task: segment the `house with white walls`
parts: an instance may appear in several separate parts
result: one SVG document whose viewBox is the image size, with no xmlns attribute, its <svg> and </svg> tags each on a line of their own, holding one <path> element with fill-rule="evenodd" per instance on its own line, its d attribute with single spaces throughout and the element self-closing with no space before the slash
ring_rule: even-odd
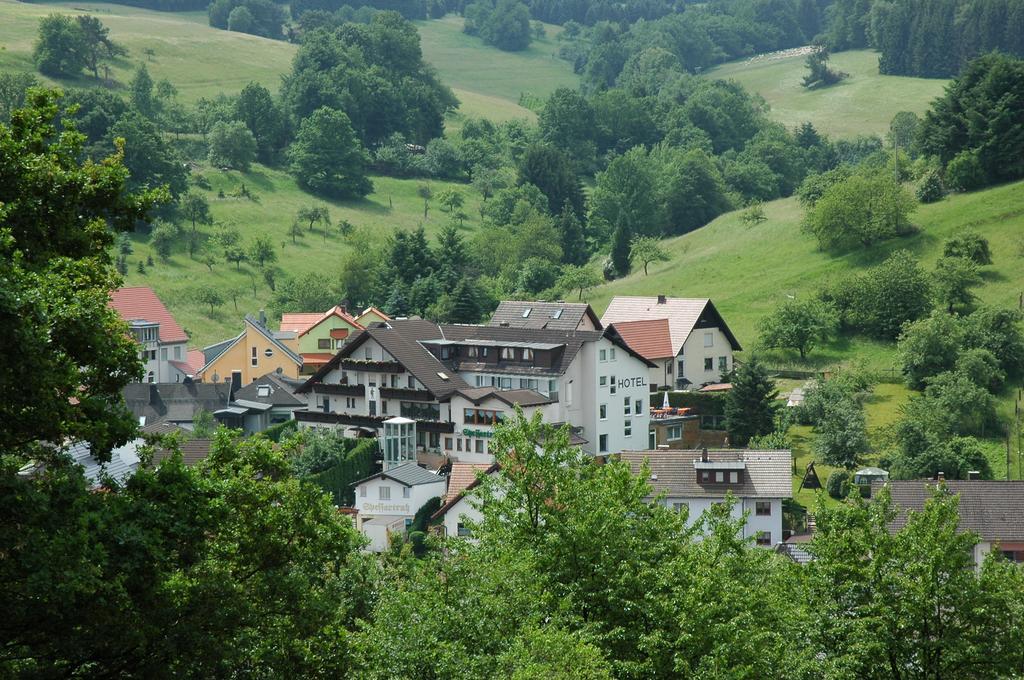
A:
<svg viewBox="0 0 1024 680">
<path fill-rule="evenodd" d="M 649 374 L 649 380 L 652 391 L 661 388 L 684 390 L 720 382 L 734 367 L 733 353 L 743 349 L 710 299 L 673 298 L 659 295 L 652 297 L 637 297 L 617 296 L 612 299 L 601 320 L 605 327 L 612 327 L 623 340 L 642 356 L 653 364 Z"/>
<path fill-rule="evenodd" d="M 415 462 L 408 462 L 353 483 L 355 490 L 356 526 L 370 542 L 366 550 L 381 552 L 389 548 L 391 535 L 405 532 L 419 509 L 432 498 L 444 496 L 447 486 L 447 478 L 418 466 Z"/>
<path fill-rule="evenodd" d="M 729 493 L 735 499 L 730 514 L 737 519 L 747 516 L 742 530 L 742 537 L 752 539 L 756 546 L 771 548 L 782 542 L 782 501 L 792 497 L 792 453 L 787 450 L 659 450 L 623 452 L 620 459 L 630 465 L 634 474 L 645 474 L 652 491 L 650 498 L 678 511 L 687 513 L 687 524 L 693 526 L 713 505 L 725 502 Z"/>
</svg>

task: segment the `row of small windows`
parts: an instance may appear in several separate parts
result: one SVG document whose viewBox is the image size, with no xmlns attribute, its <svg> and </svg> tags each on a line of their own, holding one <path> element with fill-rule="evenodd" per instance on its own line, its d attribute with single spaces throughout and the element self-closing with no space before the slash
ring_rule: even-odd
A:
<svg viewBox="0 0 1024 680">
<path fill-rule="evenodd" d="M 628 397 L 624 397 L 623 402 L 623 411 L 626 416 L 643 414 L 643 400 L 639 399 L 633 401 Z M 606 420 L 608 416 L 608 404 L 599 404 L 599 419 Z"/>
<path fill-rule="evenodd" d="M 509 347 L 501 347 L 499 350 L 500 359 L 506 361 L 533 361 L 535 357 L 534 351 L 529 348 L 518 349 Z M 465 346 L 462 349 L 466 358 L 488 358 L 490 347 Z M 460 351 L 443 345 L 440 350 L 440 356 L 444 361 L 458 355 Z"/>
<path fill-rule="evenodd" d="M 391 500 L 391 486 L 387 485 L 382 485 L 378 487 L 378 500 Z M 407 499 L 411 497 L 411 488 L 409 487 L 401 486 L 402 497 Z M 366 498 L 368 494 L 367 490 L 369 486 L 365 485 L 360 486 L 360 497 Z"/>
</svg>

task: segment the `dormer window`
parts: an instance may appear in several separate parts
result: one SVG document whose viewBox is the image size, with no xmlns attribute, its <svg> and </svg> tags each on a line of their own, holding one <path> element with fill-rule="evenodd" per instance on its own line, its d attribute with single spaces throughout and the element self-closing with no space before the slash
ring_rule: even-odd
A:
<svg viewBox="0 0 1024 680">
<path fill-rule="evenodd" d="M 467 353 L 467 357 L 472 358 L 476 358 L 478 354 L 478 348 L 474 346 L 471 346 L 466 348 Z"/>
<path fill-rule="evenodd" d="M 532 349 L 523 349 L 522 359 L 525 361 L 532 361 L 534 357 Z"/>
<path fill-rule="evenodd" d="M 441 358 L 445 360 L 449 359 L 450 357 L 450 348 L 446 346 L 442 347 L 441 348 Z"/>
<path fill-rule="evenodd" d="M 501 359 L 506 360 L 514 360 L 515 356 L 514 348 L 504 347 L 501 350 Z"/>
</svg>

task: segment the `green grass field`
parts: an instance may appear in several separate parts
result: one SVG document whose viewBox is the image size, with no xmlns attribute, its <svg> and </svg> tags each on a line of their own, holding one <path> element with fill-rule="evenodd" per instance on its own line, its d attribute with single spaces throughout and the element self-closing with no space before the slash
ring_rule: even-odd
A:
<svg viewBox="0 0 1024 680">
<path fill-rule="evenodd" d="M 422 222 L 431 238 L 449 219 L 433 202 L 427 220 L 423 221 L 423 203 L 416 190 L 424 181 L 374 177 L 375 192 L 363 200 L 343 203 L 314 199 L 299 189 L 287 173 L 256 165 L 247 173 L 201 168 L 197 170 L 210 181 L 211 189 L 203 192 L 210 202 L 214 220 L 238 228 L 244 244 L 257 235 L 269 234 L 277 249 L 278 261 L 276 265 L 285 276 L 318 271 L 328 280 L 335 280 L 340 272 L 340 258 L 350 247 L 336 229 L 328 230 L 326 241 L 320 228 L 299 238 L 294 246 L 288 232 L 296 211 L 303 205 L 325 204 L 329 207 L 334 225 L 342 218 L 381 237 L 400 229 L 412 229 Z M 133 234 L 134 253 L 128 256 L 127 285 L 144 285 L 153 287 L 181 324 L 192 334 L 190 346 L 204 346 L 240 331 L 243 314 L 268 307 L 272 293 L 252 267 L 242 264 L 239 270 L 232 264 L 222 262 L 211 272 L 197 259 L 190 259 L 182 243 L 177 246 L 169 262 L 162 263 L 148 244 L 148 235 Z M 191 300 L 191 294 L 198 283 L 211 285 L 223 290 L 240 290 L 237 312 L 230 300 L 211 316 L 208 309 Z M 446 187 L 458 187 L 467 197 L 464 212 L 471 216 L 463 228 L 468 238 L 476 225 L 473 218 L 478 215 L 478 195 L 467 187 L 444 182 L 429 181 L 434 194 Z M 257 196 L 258 202 L 229 196 L 243 183 Z M 143 274 L 136 272 L 137 263 L 151 256 L 156 263 Z M 253 294 L 251 273 L 257 278 L 257 293 Z M 217 198 L 219 190 L 229 197 Z"/>
<path fill-rule="evenodd" d="M 205 12 L 163 13 L 106 3 L 54 3 L 29 4 L 7 0 L 0 0 L 0 70 L 19 70 L 35 72 L 30 56 L 39 19 L 53 12 L 88 13 L 98 16 L 111 31 L 112 38 L 126 47 L 130 53 L 113 64 L 111 76 L 124 88 L 138 63 L 145 62 L 154 79 L 167 78 L 178 88 L 182 101 L 188 103 L 223 92 L 237 92 L 252 80 L 258 82 L 277 92 L 281 77 L 289 68 L 297 46 L 289 43 L 215 29 L 208 26 Z M 96 81 L 84 76 L 76 79 L 59 81 L 61 85 L 90 86 Z M 155 54 L 149 56 L 142 51 L 151 48 Z"/>
<path fill-rule="evenodd" d="M 452 15 L 440 20 L 417 22 L 425 59 L 439 70 L 444 82 L 453 88 L 463 104 L 464 111 L 473 115 L 484 115 L 498 119 L 514 117 L 534 118 L 533 113 L 518 105 L 522 94 L 545 98 L 558 87 L 578 87 L 579 81 L 570 64 L 557 56 L 558 44 L 554 37 L 559 27 L 546 26 L 547 37 L 533 41 L 527 50 L 520 52 L 505 52 L 486 45 L 478 38 L 462 33 L 463 21 L 461 17 Z"/>
<path fill-rule="evenodd" d="M 804 55 L 777 56 L 765 55 L 723 65 L 706 72 L 709 77 L 735 80 L 748 90 L 760 94 L 771 108 L 770 117 L 792 128 L 806 121 L 812 122 L 818 130 L 831 136 L 846 137 L 862 134 L 885 134 L 893 116 L 900 111 L 911 111 L 922 115 L 932 100 L 941 94 L 946 80 L 879 75 L 878 70 L 878 54 L 867 50 L 833 53 L 831 61 L 833 67 L 850 74 L 849 78 L 831 87 L 809 90 L 802 87 L 801 82 L 806 72 Z"/>
</svg>

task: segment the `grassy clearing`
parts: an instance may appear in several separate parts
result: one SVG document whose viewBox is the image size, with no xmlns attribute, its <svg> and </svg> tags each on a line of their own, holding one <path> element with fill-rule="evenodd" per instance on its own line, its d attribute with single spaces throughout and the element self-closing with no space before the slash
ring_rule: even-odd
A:
<svg viewBox="0 0 1024 680">
<path fill-rule="evenodd" d="M 806 72 L 804 55 L 794 55 L 777 58 L 768 55 L 723 65 L 706 72 L 709 77 L 736 80 L 748 90 L 760 94 L 771 108 L 770 116 L 790 128 L 810 120 L 817 129 L 831 136 L 846 137 L 861 134 L 884 134 L 893 116 L 900 111 L 912 111 L 922 115 L 932 100 L 941 94 L 946 80 L 879 75 L 877 66 L 878 54 L 867 50 L 859 50 L 832 54 L 831 62 L 834 67 L 850 74 L 849 78 L 834 86 L 816 90 L 807 90 L 800 84 Z"/>
<path fill-rule="evenodd" d="M 364 200 L 344 203 L 314 199 L 299 189 L 287 173 L 256 165 L 249 173 L 228 172 L 207 168 L 198 169 L 210 182 L 212 189 L 203 192 L 210 201 L 214 220 L 237 227 L 246 243 L 257 235 L 269 235 L 277 248 L 278 260 L 276 265 L 285 276 L 319 271 L 328 280 L 338 277 L 341 257 L 351 249 L 335 227 L 328 231 L 326 241 L 320 228 L 299 238 L 294 246 L 288 231 L 296 211 L 303 205 L 327 204 L 334 224 L 343 218 L 382 237 L 399 229 L 412 229 L 422 222 L 431 237 L 449 220 L 432 202 L 427 221 L 423 219 L 423 203 L 416 190 L 424 181 L 374 177 L 375 191 Z M 235 265 L 221 262 L 211 271 L 197 259 L 191 260 L 181 243 L 167 263 L 161 262 L 151 250 L 147 235 L 135 234 L 133 238 L 134 253 L 128 257 L 127 285 L 146 285 L 154 288 L 178 320 L 192 335 L 192 345 L 199 346 L 210 344 L 238 332 L 243 314 L 268 307 L 272 294 L 253 267 L 243 264 L 237 271 Z M 223 291 L 239 290 L 237 311 L 230 299 L 211 316 L 208 309 L 192 301 L 189 296 L 198 283 L 214 286 Z M 467 197 L 465 212 L 471 216 L 463 228 L 468 238 L 476 225 L 479 196 L 467 187 L 445 182 L 430 181 L 434 194 L 446 187 L 458 187 Z M 219 190 L 229 196 L 243 183 L 258 196 L 258 203 L 242 198 L 218 198 Z M 143 275 L 136 272 L 137 264 L 151 256 L 156 264 Z M 257 284 L 253 293 L 253 278 Z"/>
<path fill-rule="evenodd" d="M 125 88 L 139 62 L 144 62 L 155 80 L 166 78 L 178 88 L 182 101 L 188 103 L 223 92 L 230 93 L 239 91 L 250 81 L 259 82 L 275 92 L 279 89 L 281 76 L 289 69 L 297 46 L 289 43 L 215 29 L 208 26 L 206 14 L 201 12 L 164 13 L 105 3 L 55 3 L 27 4 L 10 0 L 0 0 L 0 70 L 36 71 L 30 57 L 39 19 L 53 12 L 88 13 L 99 17 L 110 29 L 112 38 L 127 47 L 129 54 L 112 65 L 111 77 Z M 92 86 L 95 82 L 90 76 L 51 82 L 66 86 Z M 154 55 L 144 54 L 146 48 L 153 49 Z"/>
<path fill-rule="evenodd" d="M 935 204 L 920 206 L 912 218 L 920 231 L 912 236 L 887 242 L 870 251 L 836 256 L 817 250 L 814 240 L 800 231 L 802 211 L 794 197 L 765 204 L 767 221 L 750 228 L 742 223 L 739 211 L 724 215 L 702 229 L 662 242 L 672 260 L 651 265 L 649 277 L 640 271 L 592 290 L 589 300 L 600 313 L 613 295 L 658 295 L 712 298 L 745 349 L 755 348 L 758 322 L 788 296 L 811 296 L 826 282 L 882 261 L 893 251 L 902 248 L 912 251 L 928 269 L 940 255 L 944 239 L 964 229 L 972 229 L 989 239 L 995 259 L 994 266 L 984 268 L 984 285 L 975 290 L 982 303 L 1015 307 L 1024 288 L 1024 181 L 974 193 L 954 196 Z M 805 366 L 826 366 L 862 359 L 874 370 L 892 369 L 892 345 L 863 338 L 844 338 L 812 352 Z M 771 363 L 799 364 L 796 353 L 774 352 Z"/>
<path fill-rule="evenodd" d="M 518 106 L 522 93 L 544 98 L 559 87 L 577 87 L 579 82 L 570 64 L 557 56 L 558 44 L 554 37 L 559 27 L 547 26 L 547 37 L 533 41 L 527 50 L 520 52 L 505 52 L 486 45 L 480 39 L 462 33 L 463 21 L 461 17 L 451 15 L 443 19 L 417 22 L 425 59 L 437 68 L 446 84 L 456 89 L 456 93 L 462 99 L 462 91 L 479 95 L 466 102 L 469 111 L 477 110 L 476 115 L 490 115 L 493 98 L 514 104 L 519 111 L 511 117 L 530 117 L 528 110 Z M 513 111 L 504 102 L 498 108 L 495 118 Z"/>
</svg>

